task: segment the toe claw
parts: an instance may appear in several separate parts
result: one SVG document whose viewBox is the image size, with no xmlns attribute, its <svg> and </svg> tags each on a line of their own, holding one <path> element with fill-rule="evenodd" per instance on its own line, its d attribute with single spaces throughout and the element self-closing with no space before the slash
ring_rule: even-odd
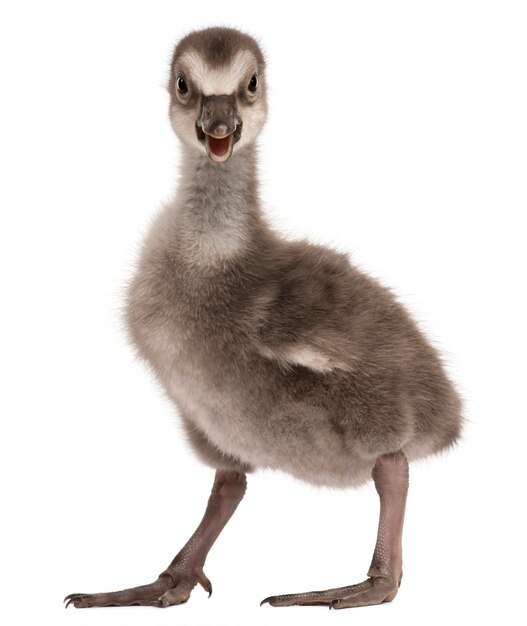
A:
<svg viewBox="0 0 527 626">
<path fill-rule="evenodd" d="M 88 597 L 88 594 L 78 593 L 73 593 L 75 594 L 70 594 L 64 598 L 63 602 L 65 602 L 65 608 L 68 608 L 73 602 L 73 604 L 78 600 Z"/>
<path fill-rule="evenodd" d="M 282 598 L 282 596 L 270 596 L 265 598 L 265 599 L 261 601 L 260 606 L 262 606 L 266 603 L 267 603 L 271 606 L 280 606 L 279 602 Z"/>
<path fill-rule="evenodd" d="M 80 595 L 82 594 L 77 593 L 73 593 L 68 595 L 63 599 L 63 602 L 66 602 L 72 598 L 76 596 Z"/>
<path fill-rule="evenodd" d="M 205 575 L 202 570 L 198 575 L 198 582 L 208 594 L 209 599 L 212 594 L 212 585 L 210 581 Z"/>
</svg>

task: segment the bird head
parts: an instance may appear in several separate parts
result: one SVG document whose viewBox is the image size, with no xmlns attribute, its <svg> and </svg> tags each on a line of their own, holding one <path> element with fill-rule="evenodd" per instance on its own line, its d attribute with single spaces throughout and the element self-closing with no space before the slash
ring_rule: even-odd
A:
<svg viewBox="0 0 527 626">
<path fill-rule="evenodd" d="M 173 55 L 168 86 L 170 97 L 169 115 L 172 127 L 179 139 L 187 146 L 196 151 L 205 152 L 213 162 L 222 163 L 228 160 L 234 152 L 254 143 L 265 122 L 267 111 L 265 83 L 265 61 L 259 46 L 253 38 L 237 30 L 229 28 L 210 28 L 190 33 L 177 44 Z"/>
</svg>

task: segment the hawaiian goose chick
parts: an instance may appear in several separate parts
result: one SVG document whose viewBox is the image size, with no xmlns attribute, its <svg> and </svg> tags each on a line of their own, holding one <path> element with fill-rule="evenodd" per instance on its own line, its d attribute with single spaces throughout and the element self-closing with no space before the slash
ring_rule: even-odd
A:
<svg viewBox="0 0 527 626">
<path fill-rule="evenodd" d="M 367 580 L 358 584 L 322 591 L 269 597 L 264 600 L 274 606 L 323 604 L 338 608 L 377 604 L 394 599 L 402 577 L 402 531 L 408 483 L 408 461 L 451 447 L 461 432 L 460 402 L 437 356 L 406 311 L 385 288 L 350 265 L 347 257 L 323 246 L 284 240 L 271 230 L 261 213 L 256 168 L 256 143 L 267 113 L 265 60 L 255 40 L 234 29 L 212 28 L 188 34 L 175 48 L 169 82 L 171 124 L 181 143 L 183 158 L 179 188 L 175 200 L 158 216 L 144 244 L 137 270 L 128 292 L 127 319 L 133 344 L 155 372 L 178 411 L 196 455 L 216 470 L 212 492 L 201 524 L 164 572 L 151 584 L 116 592 L 70 595 L 65 600 L 77 607 L 137 605 L 166 606 L 186 602 L 197 582 L 211 593 L 211 585 L 203 570 L 207 554 L 244 495 L 247 473 L 259 468 L 278 468 L 310 483 L 343 487 L 357 486 L 372 478 L 380 497 L 380 517 L 377 541 Z"/>
</svg>

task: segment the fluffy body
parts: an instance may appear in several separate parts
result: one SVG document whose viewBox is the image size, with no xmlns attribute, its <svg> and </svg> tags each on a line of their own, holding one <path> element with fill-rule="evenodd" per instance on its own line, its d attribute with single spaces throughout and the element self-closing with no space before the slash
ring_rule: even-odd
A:
<svg viewBox="0 0 527 626">
<path fill-rule="evenodd" d="M 254 146 L 244 146 L 224 164 L 213 163 L 204 155 L 186 149 L 182 177 L 175 200 L 159 214 L 145 242 L 135 277 L 129 289 L 127 315 L 132 340 L 178 408 L 189 439 L 200 458 L 213 467 L 246 471 L 257 468 L 278 468 L 314 485 L 355 486 L 369 479 L 377 457 L 401 450 L 411 460 L 448 448 L 458 437 L 461 423 L 459 399 L 443 369 L 439 358 L 408 314 L 388 290 L 352 266 L 345 255 L 315 244 L 284 240 L 272 231 L 262 217 L 258 200 Z"/>
</svg>

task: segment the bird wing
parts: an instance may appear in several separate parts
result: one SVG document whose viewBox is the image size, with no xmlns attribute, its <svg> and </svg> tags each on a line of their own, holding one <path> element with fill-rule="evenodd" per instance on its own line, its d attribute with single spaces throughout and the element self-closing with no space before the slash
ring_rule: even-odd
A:
<svg viewBox="0 0 527 626">
<path fill-rule="evenodd" d="M 281 264 L 274 276 L 274 281 L 260 294 L 259 303 L 260 314 L 256 328 L 256 347 L 260 354 L 287 367 L 302 366 L 324 373 L 338 369 L 351 371 L 358 358 L 353 349 L 351 321 L 353 302 L 353 271 L 346 257 L 324 248 L 306 245 L 295 250 L 285 262 Z"/>
</svg>

